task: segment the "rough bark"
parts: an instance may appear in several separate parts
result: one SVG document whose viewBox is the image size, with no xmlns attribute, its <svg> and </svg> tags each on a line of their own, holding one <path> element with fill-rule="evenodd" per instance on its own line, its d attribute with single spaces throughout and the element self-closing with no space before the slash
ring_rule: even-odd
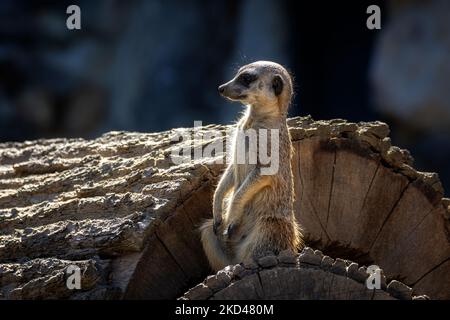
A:
<svg viewBox="0 0 450 320">
<path fill-rule="evenodd" d="M 204 300 L 208 299 L 215 300 L 235 300 L 244 299 L 255 300 L 260 299 L 269 300 L 273 299 L 282 300 L 395 300 L 428 299 L 428 296 L 413 296 L 411 288 L 400 282 L 395 280 L 386 285 L 386 278 L 381 270 L 380 275 L 380 288 L 368 289 L 366 282 L 369 275 L 365 267 L 361 267 L 356 263 L 338 258 L 335 260 L 325 255 L 321 251 L 305 248 L 300 255 L 295 256 L 289 252 L 283 252 L 278 256 L 267 256 L 259 260 L 257 264 L 253 264 L 229 266 L 214 275 L 208 276 L 203 282 L 186 292 L 180 299 L 185 300 Z"/>
<path fill-rule="evenodd" d="M 62 298 L 81 299 L 104 298 L 138 298 L 175 299 L 206 277 L 210 271 L 200 245 L 197 227 L 205 217 L 211 217 L 211 194 L 224 165 L 215 162 L 223 158 L 221 154 L 177 165 L 171 161 L 171 152 L 190 145 L 194 137 L 177 142 L 172 141 L 180 133 L 195 133 L 188 128 L 148 134 L 141 133 L 111 132 L 95 140 L 59 139 L 0 144 L 0 298 Z M 388 280 L 397 279 L 412 287 L 415 294 L 426 294 L 433 298 L 450 298 L 449 200 L 443 198 L 443 191 L 437 175 L 418 172 L 412 168 L 412 159 L 407 151 L 390 145 L 388 126 L 382 123 L 350 123 L 343 120 L 315 121 L 307 117 L 290 119 L 289 123 L 296 152 L 293 162 L 296 193 L 296 215 L 303 226 L 308 244 L 335 258 L 349 259 L 364 264 L 377 264 L 383 268 Z M 83 273 L 82 290 L 68 290 L 65 282 L 67 278 L 66 267 L 71 264 L 79 265 Z M 197 150 L 205 150 L 224 137 L 211 137 L 195 143 Z M 226 133 L 228 126 L 207 126 L 196 132 L 198 136 L 212 129 Z"/>
</svg>

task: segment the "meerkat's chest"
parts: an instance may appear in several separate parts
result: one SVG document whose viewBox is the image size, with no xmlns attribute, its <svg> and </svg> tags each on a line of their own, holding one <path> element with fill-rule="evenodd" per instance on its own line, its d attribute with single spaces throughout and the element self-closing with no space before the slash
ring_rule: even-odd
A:
<svg viewBox="0 0 450 320">
<path fill-rule="evenodd" d="M 258 147 L 258 141 L 259 139 L 258 134 L 258 130 L 251 128 L 238 127 L 235 132 L 233 144 L 233 163 L 236 165 L 244 165 L 255 164 L 257 163 Z"/>
<path fill-rule="evenodd" d="M 258 157 L 259 139 L 258 134 L 258 130 L 251 128 L 247 128 L 243 125 L 237 127 L 234 138 L 233 151 L 233 163 L 235 175 L 235 181 L 236 185 L 240 185 L 251 171 L 257 166 L 259 160 Z"/>
</svg>

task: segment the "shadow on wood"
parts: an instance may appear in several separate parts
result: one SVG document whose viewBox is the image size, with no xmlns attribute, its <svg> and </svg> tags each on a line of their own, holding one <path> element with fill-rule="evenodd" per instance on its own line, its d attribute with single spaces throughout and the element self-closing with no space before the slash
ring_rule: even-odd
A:
<svg viewBox="0 0 450 320">
<path fill-rule="evenodd" d="M 80 139 L 59 139 L 0 144 L 0 299 L 40 298 L 101 299 L 174 299 L 206 277 L 210 271 L 200 245 L 196 229 L 204 218 L 211 216 L 212 192 L 224 166 L 215 161 L 223 158 L 221 154 L 174 165 L 171 155 L 192 145 L 194 140 L 193 129 L 186 128 L 151 134 L 112 132 L 92 141 Z M 396 279 L 413 288 L 415 294 L 426 294 L 435 299 L 450 299 L 449 199 L 443 199 L 443 191 L 436 174 L 418 172 L 412 168 L 412 159 L 407 151 L 391 146 L 388 127 L 382 123 L 349 123 L 343 120 L 315 121 L 308 117 L 291 119 L 289 123 L 296 154 L 292 163 L 295 175 L 297 217 L 303 226 L 308 244 L 334 258 L 348 259 L 363 264 L 376 264 L 382 267 L 388 280 Z M 65 283 L 68 265 L 76 265 L 86 272 L 85 286 L 79 291 L 67 290 Z M 214 129 L 223 135 L 194 142 L 199 151 L 224 140 L 229 127 L 210 125 L 195 133 L 200 135 Z M 269 278 L 285 272 L 274 270 Z M 288 297 L 288 293 L 280 293 L 279 297 Z"/>
</svg>

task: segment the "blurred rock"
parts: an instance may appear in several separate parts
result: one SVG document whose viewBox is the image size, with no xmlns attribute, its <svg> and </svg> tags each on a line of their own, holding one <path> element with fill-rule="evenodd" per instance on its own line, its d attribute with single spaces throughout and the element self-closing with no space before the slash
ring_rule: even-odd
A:
<svg viewBox="0 0 450 320">
<path fill-rule="evenodd" d="M 52 98 L 47 90 L 40 88 L 31 88 L 23 91 L 23 92 L 19 97 L 17 104 L 18 111 L 22 118 L 27 124 L 32 126 L 45 134 L 49 132 L 54 124 L 54 108 Z"/>
<path fill-rule="evenodd" d="M 443 0 L 432 0 L 428 1 L 392 1 L 390 22 L 384 26 L 375 52 L 371 74 L 378 109 L 383 113 L 400 119 L 411 126 L 433 131 L 444 131 L 450 134 L 450 92 L 449 88 L 450 76 L 450 2 Z"/>
<path fill-rule="evenodd" d="M 78 90 L 67 99 L 67 111 L 64 115 L 63 120 L 64 135 L 71 137 L 79 137 L 89 133 L 97 132 L 99 127 L 103 124 L 106 112 L 107 112 L 107 102 L 106 93 L 101 88 L 94 86 L 87 86 Z"/>
<path fill-rule="evenodd" d="M 392 135 L 395 142 L 409 149 L 415 154 L 417 166 L 422 169 L 439 171 L 444 185 L 450 185 L 450 148 L 450 92 L 449 88 L 450 76 L 450 2 L 445 0 L 436 0 L 422 1 L 413 0 L 409 1 L 390 1 L 390 21 L 382 29 L 378 43 L 375 50 L 371 72 L 371 79 L 375 92 L 376 105 L 379 111 L 389 122 L 392 128 Z"/>
</svg>

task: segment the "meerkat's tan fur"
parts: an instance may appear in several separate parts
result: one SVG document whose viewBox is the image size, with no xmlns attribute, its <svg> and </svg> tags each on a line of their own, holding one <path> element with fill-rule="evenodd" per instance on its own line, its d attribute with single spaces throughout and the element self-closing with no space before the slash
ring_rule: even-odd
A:
<svg viewBox="0 0 450 320">
<path fill-rule="evenodd" d="M 288 108 L 293 94 L 292 78 L 282 65 L 266 61 L 258 61 L 241 68 L 233 79 L 219 88 L 220 94 L 233 101 L 238 101 L 247 106 L 246 112 L 237 124 L 231 164 L 227 167 L 220 180 L 214 195 L 213 204 L 213 218 L 206 221 L 201 227 L 201 238 L 204 250 L 212 268 L 216 271 L 228 265 L 256 259 L 269 253 L 275 254 L 287 249 L 294 251 L 301 249 L 303 245 L 302 235 L 293 211 L 294 193 L 291 160 L 293 149 L 286 121 Z M 262 175 L 260 170 L 264 167 L 259 160 L 254 165 L 249 162 L 247 145 L 245 149 L 246 155 L 244 164 L 240 164 L 236 161 L 239 132 L 244 133 L 248 129 L 268 129 L 269 135 L 267 141 L 270 145 L 270 129 L 279 129 L 279 167 L 277 173 L 270 175 Z M 268 145 L 267 150 L 272 149 Z"/>
</svg>

